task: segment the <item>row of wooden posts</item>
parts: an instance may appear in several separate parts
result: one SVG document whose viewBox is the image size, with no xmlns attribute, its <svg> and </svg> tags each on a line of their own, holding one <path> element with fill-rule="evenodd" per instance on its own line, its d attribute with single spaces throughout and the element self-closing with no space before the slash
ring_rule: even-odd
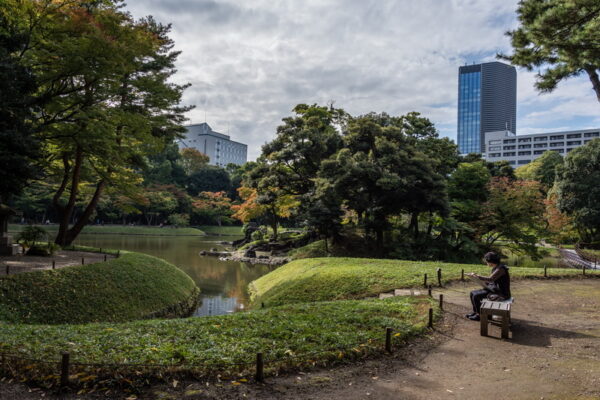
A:
<svg viewBox="0 0 600 400">
<path fill-rule="evenodd" d="M 10 266 L 8 263 L 6 266 L 6 275 L 9 275 L 10 273 Z M 52 260 L 52 269 L 53 271 L 56 267 L 56 261 L 54 260 Z M 81 265 L 85 265 L 85 259 L 83 256 L 81 259 Z M 103 259 L 104 262 L 108 261 L 107 260 L 107 254 L 104 254 Z M 119 258 L 120 256 L 120 250 L 118 250 L 116 257 Z M 99 252 L 102 253 L 102 249 L 101 247 Z"/>
</svg>

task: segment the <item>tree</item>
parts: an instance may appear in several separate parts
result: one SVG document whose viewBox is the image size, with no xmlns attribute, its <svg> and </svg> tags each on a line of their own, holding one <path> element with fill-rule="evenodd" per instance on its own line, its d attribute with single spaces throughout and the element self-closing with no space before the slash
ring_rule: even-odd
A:
<svg viewBox="0 0 600 400">
<path fill-rule="evenodd" d="M 163 151 L 155 154 L 148 155 L 143 168 L 144 184 L 148 186 L 151 185 L 164 185 L 175 184 L 182 187 L 185 186 L 188 177 L 181 163 L 182 158 L 177 144 L 174 142 L 166 145 Z"/>
<path fill-rule="evenodd" d="M 189 176 L 203 168 L 207 165 L 209 161 L 209 157 L 196 149 L 192 148 L 185 148 L 181 150 L 181 163 L 185 173 Z"/>
<path fill-rule="evenodd" d="M 44 1 L 24 0 L 16 3 L 13 10 L 30 34 L 28 44 L 21 54 L 21 62 L 37 74 L 39 88 L 35 97 L 41 108 L 35 123 L 38 136 L 43 142 L 50 165 L 46 173 L 58 183 L 53 201 L 60 223 L 56 243 L 62 245 L 70 244 L 90 219 L 103 193 L 108 186 L 118 187 L 124 193 L 134 192 L 140 181 L 135 169 L 142 168 L 144 156 L 160 151 L 177 135 L 183 132 L 183 112 L 190 108 L 178 107 L 185 85 L 177 85 L 169 82 L 175 71 L 174 66 L 178 53 L 172 51 L 173 44 L 168 35 L 170 28 L 154 21 L 151 17 L 137 21 L 121 9 L 120 2 L 114 0 L 86 3 L 63 1 Z M 71 226 L 77 202 L 81 200 L 83 189 L 93 189 L 85 205 Z"/>
<path fill-rule="evenodd" d="M 224 219 L 229 219 L 232 213 L 231 207 L 232 205 L 231 200 L 227 197 L 226 192 L 223 191 L 219 192 L 201 192 L 198 197 L 192 202 L 194 218 L 202 220 L 196 222 L 211 224 L 215 223 L 220 227 Z"/>
<path fill-rule="evenodd" d="M 582 240 L 587 242 L 600 241 L 600 139 L 595 139 L 584 145 L 568 153 L 564 160 L 564 164 L 557 167 L 556 180 L 554 190 L 556 192 L 558 209 L 572 218 Z"/>
<path fill-rule="evenodd" d="M 20 193 L 30 180 L 38 176 L 39 168 L 36 164 L 40 161 L 39 144 L 33 134 L 33 130 L 30 121 L 34 118 L 33 95 L 37 87 L 34 74 L 31 69 L 21 64 L 17 55 L 26 48 L 28 41 L 27 34 L 17 26 L 11 15 L 11 3 L 4 3 L 0 8 L 0 203 L 8 201 L 11 196 Z"/>
<path fill-rule="evenodd" d="M 147 225 L 152 225 L 154 222 L 163 221 L 173 212 L 177 209 L 177 200 L 173 194 L 167 191 L 157 189 L 159 190 L 147 190 L 144 195 L 144 202 L 140 207 L 143 214 L 146 220 Z"/>
<path fill-rule="evenodd" d="M 187 190 L 190 195 L 197 196 L 202 192 L 219 192 L 223 191 L 227 192 L 230 188 L 231 185 L 229 175 L 223 168 L 209 165 L 202 168 L 188 177 Z"/>
<path fill-rule="evenodd" d="M 488 194 L 487 186 L 492 176 L 482 160 L 481 162 L 461 163 L 448 179 L 448 194 L 451 204 L 451 215 L 459 221 L 464 222 L 471 223 L 479 218 L 482 204 L 487 200 Z"/>
<path fill-rule="evenodd" d="M 599 102 L 600 100 L 600 80 L 598 74 L 600 66 L 600 7 L 597 0 L 520 0 L 517 11 L 520 27 L 507 33 L 510 38 L 514 53 L 510 55 L 499 55 L 499 57 L 530 70 L 542 68 L 538 73 L 535 87 L 542 92 L 552 92 L 561 81 L 584 73 L 588 75 Z"/>
<path fill-rule="evenodd" d="M 563 164 L 563 158 L 557 152 L 551 151 L 546 151 L 543 155 L 528 164 L 518 168 L 514 171 L 517 178 L 525 180 L 535 180 L 540 182 L 545 185 L 546 188 L 550 188 L 553 186 L 556 174 L 556 167 Z"/>
<path fill-rule="evenodd" d="M 488 200 L 483 204 L 481 216 L 475 225 L 482 242 L 488 251 L 500 239 L 507 241 L 509 246 L 516 252 L 526 253 L 533 257 L 539 257 L 537 246 L 539 235 L 543 230 L 545 225 L 543 217 L 545 209 L 544 198 L 541 189 L 541 184 L 536 181 L 511 180 L 506 177 L 495 177 L 488 183 Z"/>
</svg>

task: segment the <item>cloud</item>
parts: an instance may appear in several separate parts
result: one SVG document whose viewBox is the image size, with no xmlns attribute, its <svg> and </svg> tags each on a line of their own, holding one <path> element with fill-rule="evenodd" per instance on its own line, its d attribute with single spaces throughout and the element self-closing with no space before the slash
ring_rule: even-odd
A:
<svg viewBox="0 0 600 400">
<path fill-rule="evenodd" d="M 455 138 L 456 132 L 457 73 L 460 64 L 493 60 L 497 52 L 511 52 L 504 32 L 516 26 L 515 10 L 518 0 L 495 2 L 472 0 L 424 0 L 420 1 L 372 0 L 241 1 L 207 0 L 129 0 L 127 8 L 136 17 L 152 15 L 164 23 L 172 23 L 172 35 L 177 49 L 182 51 L 177 64 L 176 81 L 193 83 L 184 96 L 185 103 L 197 106 L 188 116 L 193 123 L 206 121 L 216 130 L 230 133 L 233 140 L 248 143 L 250 160 L 259 156 L 261 144 L 274 138 L 276 128 L 297 103 L 326 103 L 331 101 L 353 114 L 385 111 L 396 116 L 415 110 L 432 119 L 443 134 Z M 579 104 L 586 104 L 578 115 L 593 112 L 593 99 L 583 99 L 588 95 L 584 78 L 573 80 L 550 95 L 539 96 L 533 88 L 533 73 L 519 70 L 519 124 L 530 126 L 547 118 L 540 114 L 551 111 L 556 126 L 562 126 L 566 120 L 576 124 L 571 116 Z"/>
</svg>

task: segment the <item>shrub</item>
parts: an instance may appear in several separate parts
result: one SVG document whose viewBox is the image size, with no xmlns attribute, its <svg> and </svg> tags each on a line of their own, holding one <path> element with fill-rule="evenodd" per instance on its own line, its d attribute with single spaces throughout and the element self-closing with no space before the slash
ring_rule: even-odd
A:
<svg viewBox="0 0 600 400">
<path fill-rule="evenodd" d="M 189 224 L 190 218 L 188 214 L 173 214 L 169 215 L 168 220 L 169 224 L 173 225 L 176 227 L 182 227 L 189 226 Z"/>
<path fill-rule="evenodd" d="M 48 232 L 44 228 L 37 226 L 30 225 L 26 227 L 17 235 L 16 240 L 19 243 L 25 248 L 25 253 L 28 254 L 30 249 L 34 246 L 36 242 L 46 241 L 48 237 Z"/>
</svg>

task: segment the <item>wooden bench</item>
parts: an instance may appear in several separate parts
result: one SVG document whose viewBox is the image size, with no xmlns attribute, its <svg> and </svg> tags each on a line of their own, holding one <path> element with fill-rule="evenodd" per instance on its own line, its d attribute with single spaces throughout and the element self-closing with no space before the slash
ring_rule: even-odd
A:
<svg viewBox="0 0 600 400">
<path fill-rule="evenodd" d="M 500 317 L 501 321 L 501 337 L 507 339 L 509 336 L 509 328 L 511 320 L 510 313 L 513 300 L 512 298 L 505 301 L 493 301 L 485 299 L 481 302 L 480 317 L 480 332 L 481 336 L 488 336 L 488 323 L 493 323 L 493 317 L 496 316 Z"/>
</svg>

